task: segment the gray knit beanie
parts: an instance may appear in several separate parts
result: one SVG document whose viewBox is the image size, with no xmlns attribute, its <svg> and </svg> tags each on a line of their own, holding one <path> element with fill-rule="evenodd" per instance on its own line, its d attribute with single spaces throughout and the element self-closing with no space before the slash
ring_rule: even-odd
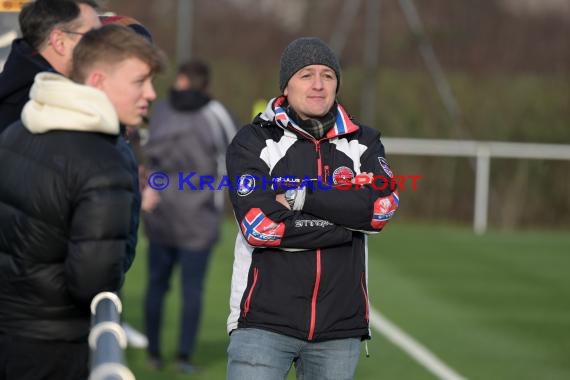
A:
<svg viewBox="0 0 570 380">
<path fill-rule="evenodd" d="M 336 91 L 338 92 L 340 83 L 340 76 L 341 70 L 339 62 L 335 54 L 321 39 L 313 37 L 302 37 L 295 40 L 288 45 L 283 52 L 280 62 L 280 91 L 283 92 L 289 80 L 297 71 L 306 66 L 317 64 L 324 65 L 330 67 L 336 74 L 338 82 Z"/>
</svg>

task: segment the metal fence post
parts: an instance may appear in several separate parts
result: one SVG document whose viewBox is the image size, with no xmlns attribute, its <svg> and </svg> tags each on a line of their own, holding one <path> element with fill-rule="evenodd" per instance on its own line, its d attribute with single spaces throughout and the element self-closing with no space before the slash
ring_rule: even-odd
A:
<svg viewBox="0 0 570 380">
<path fill-rule="evenodd" d="M 136 380 L 131 371 L 124 364 L 124 358 L 123 351 L 127 346 L 127 338 L 123 329 L 120 324 L 120 315 L 122 311 L 122 304 L 119 298 L 115 293 L 107 292 L 103 292 L 95 296 L 91 303 L 92 321 L 92 327 L 89 336 L 89 343 L 91 350 L 91 372 L 89 380 Z"/>
<path fill-rule="evenodd" d="M 487 228 L 488 208 L 490 173 L 490 157 L 491 153 L 489 147 L 485 144 L 481 144 L 477 146 L 476 161 L 476 182 L 474 206 L 474 232 L 479 235 L 484 234 Z"/>
</svg>

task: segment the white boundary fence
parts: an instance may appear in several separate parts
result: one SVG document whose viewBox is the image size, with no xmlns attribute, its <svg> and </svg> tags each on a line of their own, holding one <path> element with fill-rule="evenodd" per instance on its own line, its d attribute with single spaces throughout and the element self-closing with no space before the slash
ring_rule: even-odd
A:
<svg viewBox="0 0 570 380">
<path fill-rule="evenodd" d="M 398 138 L 381 138 L 388 155 L 398 155 L 442 156 L 461 157 L 471 157 L 476 158 L 475 189 L 473 227 L 475 234 L 483 234 L 487 228 L 490 173 L 490 159 L 496 158 L 555 160 L 570 160 L 570 145 L 556 144 L 523 143 L 480 141 Z"/>
<path fill-rule="evenodd" d="M 124 364 L 124 358 L 123 351 L 127 346 L 127 337 L 120 323 L 120 315 L 122 311 L 122 304 L 119 298 L 115 293 L 107 292 L 103 292 L 96 295 L 91 302 L 92 326 L 89 336 L 89 343 L 91 350 L 91 372 L 88 380 L 136 380 L 131 371 Z"/>
</svg>

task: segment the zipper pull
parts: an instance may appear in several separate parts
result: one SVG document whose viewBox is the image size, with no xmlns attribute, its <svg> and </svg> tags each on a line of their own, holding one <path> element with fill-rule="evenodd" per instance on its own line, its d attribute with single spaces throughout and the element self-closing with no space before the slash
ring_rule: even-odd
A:
<svg viewBox="0 0 570 380">
<path fill-rule="evenodd" d="M 323 176 L 323 177 L 321 180 L 324 185 L 327 185 L 328 183 L 328 179 L 330 175 L 330 166 L 328 165 L 324 165 Z"/>
</svg>

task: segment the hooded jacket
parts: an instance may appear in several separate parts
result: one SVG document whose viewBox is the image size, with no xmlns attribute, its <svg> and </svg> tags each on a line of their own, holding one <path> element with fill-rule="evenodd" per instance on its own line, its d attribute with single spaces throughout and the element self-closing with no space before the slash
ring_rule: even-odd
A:
<svg viewBox="0 0 570 380">
<path fill-rule="evenodd" d="M 20 38 L 13 41 L 10 53 L 8 57 L 3 70 L 0 74 L 0 133 L 9 125 L 20 119 L 21 112 L 24 106 L 29 99 L 29 93 L 36 74 L 46 71 L 54 71 L 50 64 L 24 40 Z"/>
<path fill-rule="evenodd" d="M 223 190 L 214 190 L 224 172 L 224 153 L 235 132 L 235 125 L 229 114 L 219 101 L 213 100 L 202 92 L 193 90 L 179 91 L 172 90 L 168 100 L 157 103 L 152 114 L 148 141 L 144 148 L 150 170 L 165 173 L 172 183 L 160 192 L 160 201 L 154 210 L 145 214 L 143 220 L 149 241 L 167 246 L 198 250 L 210 250 L 217 240 L 223 209 Z M 209 185 L 205 185 L 201 180 L 211 181 Z"/>
<path fill-rule="evenodd" d="M 228 320 L 228 333 L 237 328 L 256 327 L 311 341 L 318 341 L 354 337 L 369 338 L 369 306 L 367 290 L 367 235 L 379 232 L 394 213 L 398 204 L 397 192 L 388 187 L 366 185 L 359 189 L 342 190 L 337 186 L 361 173 L 372 173 L 388 180 L 392 175 L 384 157 L 384 150 L 378 131 L 353 122 L 341 105 L 337 105 L 335 125 L 318 141 L 303 130 L 288 116 L 283 107 L 286 98 L 280 97 L 269 102 L 267 109 L 249 125 L 241 128 L 227 151 L 228 176 L 231 182 L 230 195 L 240 232 L 236 240 L 230 300 L 230 314 Z M 291 211 L 275 200 L 276 194 L 292 185 L 299 188 Z"/>
<path fill-rule="evenodd" d="M 57 74 L 41 73 L 36 78 L 30 94 L 31 99 L 24 108 L 21 122 L 13 124 L 0 135 L 0 156 L 2 180 L 0 184 L 0 333 L 45 340 L 82 341 L 88 335 L 90 324 L 89 305 L 94 295 L 102 291 L 118 291 L 124 279 L 124 261 L 133 193 L 130 175 L 125 163 L 116 147 L 119 124 L 114 108 L 104 93 L 94 88 L 77 84 Z"/>
<path fill-rule="evenodd" d="M 13 123 L 19 120 L 24 106 L 29 101 L 29 94 L 36 75 L 41 72 L 55 72 L 51 65 L 22 38 L 13 41 L 10 53 L 3 70 L 0 74 L 0 133 Z M 125 138 L 124 128 L 117 141 L 117 146 L 123 158 L 128 164 L 134 189 L 131 218 L 131 230 L 127 247 L 127 255 L 125 259 L 125 270 L 131 266 L 135 256 L 138 235 L 139 217 L 141 202 L 138 180 L 138 164 L 133 152 L 132 148 Z"/>
</svg>

